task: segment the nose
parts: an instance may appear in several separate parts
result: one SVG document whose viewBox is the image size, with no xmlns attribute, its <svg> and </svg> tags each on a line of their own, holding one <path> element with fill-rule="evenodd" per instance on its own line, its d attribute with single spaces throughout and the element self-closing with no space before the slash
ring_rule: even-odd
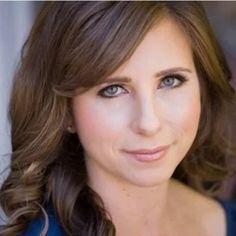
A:
<svg viewBox="0 0 236 236">
<path fill-rule="evenodd" d="M 136 108 L 134 112 L 135 116 L 134 114 L 132 125 L 134 132 L 144 136 L 151 136 L 156 134 L 161 128 L 161 113 L 160 109 L 158 109 L 157 99 L 153 98 L 150 96 L 147 97 L 142 99 L 136 103 Z"/>
</svg>

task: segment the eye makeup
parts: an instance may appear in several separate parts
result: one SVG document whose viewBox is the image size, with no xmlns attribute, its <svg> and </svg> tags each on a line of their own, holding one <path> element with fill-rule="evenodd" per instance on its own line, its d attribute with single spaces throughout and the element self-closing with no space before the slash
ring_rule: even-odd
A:
<svg viewBox="0 0 236 236">
<path fill-rule="evenodd" d="M 172 74 L 166 75 L 158 80 L 158 84 L 157 89 L 169 89 L 167 90 L 174 89 L 180 87 L 186 82 L 188 81 L 187 77 L 179 73 L 174 73 Z M 108 85 L 100 90 L 99 89 L 98 95 L 104 98 L 113 98 L 117 97 L 122 94 L 128 93 L 126 89 L 125 88 L 125 84 L 119 83 L 115 80 L 112 85 L 112 82 L 111 80 L 110 82 L 111 84 Z"/>
</svg>

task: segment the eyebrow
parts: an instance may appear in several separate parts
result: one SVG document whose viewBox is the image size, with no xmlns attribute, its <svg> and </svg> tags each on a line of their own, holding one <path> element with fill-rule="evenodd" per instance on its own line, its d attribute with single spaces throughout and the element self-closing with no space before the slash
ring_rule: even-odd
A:
<svg viewBox="0 0 236 236">
<path fill-rule="evenodd" d="M 162 70 L 154 74 L 155 79 L 156 78 L 165 76 L 173 74 L 179 72 L 177 73 L 182 72 L 192 73 L 192 71 L 190 69 L 181 67 L 176 67 L 174 68 L 173 68 Z M 133 80 L 129 77 L 123 76 L 119 77 L 110 77 L 106 78 L 104 82 L 106 83 L 117 82 L 125 83 L 129 83 Z"/>
</svg>

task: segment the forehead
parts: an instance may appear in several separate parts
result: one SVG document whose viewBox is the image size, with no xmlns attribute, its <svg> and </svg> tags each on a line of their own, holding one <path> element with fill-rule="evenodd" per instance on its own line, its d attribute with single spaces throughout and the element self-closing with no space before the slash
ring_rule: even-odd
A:
<svg viewBox="0 0 236 236">
<path fill-rule="evenodd" d="M 156 71 L 161 70 L 165 70 L 174 67 L 188 67 L 192 69 L 194 68 L 194 65 L 192 55 L 192 50 L 189 42 L 187 37 L 182 29 L 179 24 L 169 17 L 165 17 L 155 24 L 151 29 L 145 36 L 143 40 L 137 48 L 133 54 L 121 67 L 116 70 L 113 74 L 114 75 L 122 73 L 137 72 L 142 68 L 146 70 L 150 69 L 155 68 Z"/>
</svg>

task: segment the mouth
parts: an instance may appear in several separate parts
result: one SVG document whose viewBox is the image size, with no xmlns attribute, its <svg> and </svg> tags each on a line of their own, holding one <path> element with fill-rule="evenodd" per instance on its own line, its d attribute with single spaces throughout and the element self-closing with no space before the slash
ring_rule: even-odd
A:
<svg viewBox="0 0 236 236">
<path fill-rule="evenodd" d="M 125 150 L 125 154 L 126 153 L 132 158 L 133 158 L 138 161 L 143 162 L 149 162 L 159 160 L 164 156 L 167 151 L 169 147 L 169 145 L 164 145 L 166 146 L 160 146 L 153 149 L 147 149 L 129 150 Z"/>
</svg>

